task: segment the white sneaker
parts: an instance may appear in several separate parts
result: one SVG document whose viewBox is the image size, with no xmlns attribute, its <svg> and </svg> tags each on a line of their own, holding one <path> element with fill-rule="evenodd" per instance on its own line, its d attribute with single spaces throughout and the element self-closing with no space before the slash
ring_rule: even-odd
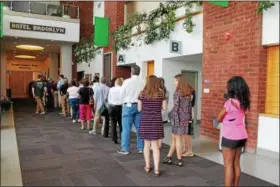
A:
<svg viewBox="0 0 280 187">
<path fill-rule="evenodd" d="M 94 135 L 96 135 L 96 132 L 94 131 L 89 131 L 89 134 Z"/>
<path fill-rule="evenodd" d="M 76 120 L 72 120 L 73 123 L 76 123 Z"/>
<path fill-rule="evenodd" d="M 36 112 L 36 114 L 39 114 L 39 112 Z"/>
<path fill-rule="evenodd" d="M 78 120 L 79 124 L 81 121 L 79 118 Z"/>
<path fill-rule="evenodd" d="M 43 115 L 46 113 L 44 112 L 39 113 L 42 115 Z"/>
</svg>

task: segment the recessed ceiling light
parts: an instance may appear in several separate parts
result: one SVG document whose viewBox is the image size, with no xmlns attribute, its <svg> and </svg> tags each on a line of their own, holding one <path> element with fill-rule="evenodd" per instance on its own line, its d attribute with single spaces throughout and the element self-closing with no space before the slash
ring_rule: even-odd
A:
<svg viewBox="0 0 280 187">
<path fill-rule="evenodd" d="M 39 51 L 44 49 L 44 47 L 32 45 L 17 45 L 16 48 L 21 49 L 28 50 L 32 50 Z"/>
<path fill-rule="evenodd" d="M 35 59 L 36 57 L 35 56 L 25 55 L 17 55 L 14 57 L 24 59 Z"/>
</svg>

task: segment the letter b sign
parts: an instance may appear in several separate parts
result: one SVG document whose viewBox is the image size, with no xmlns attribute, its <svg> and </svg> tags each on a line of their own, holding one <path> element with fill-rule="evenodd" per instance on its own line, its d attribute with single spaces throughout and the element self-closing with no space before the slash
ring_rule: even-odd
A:
<svg viewBox="0 0 280 187">
<path fill-rule="evenodd" d="M 177 53 L 181 54 L 182 42 L 178 41 L 171 41 L 170 46 L 170 53 Z"/>
</svg>

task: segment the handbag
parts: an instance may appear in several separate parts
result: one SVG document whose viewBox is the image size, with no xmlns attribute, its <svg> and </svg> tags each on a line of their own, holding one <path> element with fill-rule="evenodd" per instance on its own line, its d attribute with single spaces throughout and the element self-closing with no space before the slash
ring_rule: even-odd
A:
<svg viewBox="0 0 280 187">
<path fill-rule="evenodd" d="M 8 97 L 2 96 L 3 99 L 0 100 L 0 107 L 1 111 L 6 111 L 10 110 L 12 102 L 11 101 L 6 98 Z"/>
<path fill-rule="evenodd" d="M 92 97 L 91 95 L 90 97 L 90 87 L 89 89 L 89 105 L 92 105 L 90 106 L 94 105 L 94 101 Z"/>
<path fill-rule="evenodd" d="M 99 112 L 100 115 L 104 113 L 103 112 L 106 110 L 106 106 L 105 103 L 103 103 L 98 112 Z"/>
</svg>

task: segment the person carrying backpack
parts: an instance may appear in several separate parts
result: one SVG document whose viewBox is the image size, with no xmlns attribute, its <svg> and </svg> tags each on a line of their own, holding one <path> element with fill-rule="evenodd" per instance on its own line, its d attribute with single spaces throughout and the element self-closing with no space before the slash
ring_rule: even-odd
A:
<svg viewBox="0 0 280 187">
<path fill-rule="evenodd" d="M 32 89 L 32 93 L 34 98 L 35 98 L 37 104 L 36 107 L 36 114 L 45 114 L 45 110 L 43 105 L 43 101 L 42 99 L 44 95 L 44 93 L 48 94 L 47 92 L 47 88 L 45 83 L 46 82 L 42 81 L 42 75 L 38 75 L 38 80 L 34 82 Z"/>
</svg>

